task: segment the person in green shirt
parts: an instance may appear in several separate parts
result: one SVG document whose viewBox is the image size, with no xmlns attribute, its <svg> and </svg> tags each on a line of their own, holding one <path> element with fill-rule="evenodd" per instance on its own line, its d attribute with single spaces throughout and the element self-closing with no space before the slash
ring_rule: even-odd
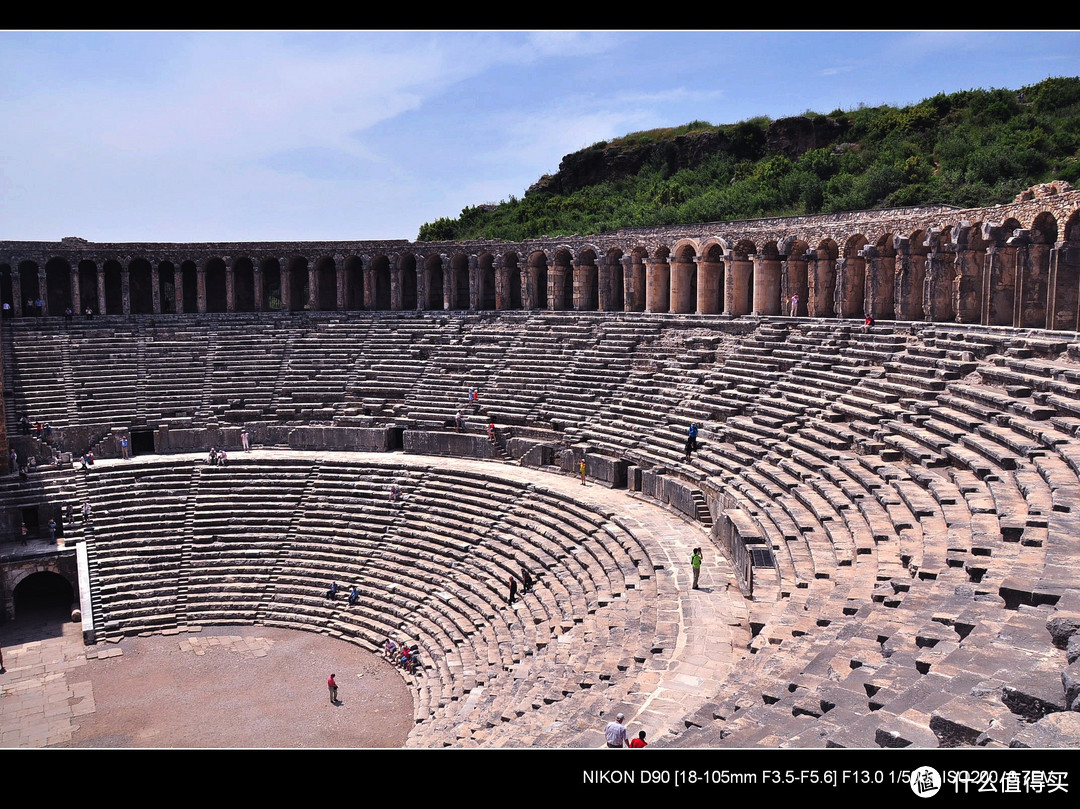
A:
<svg viewBox="0 0 1080 809">
<path fill-rule="evenodd" d="M 699 589 L 699 579 L 702 560 L 702 549 L 698 547 L 693 549 L 693 553 L 691 559 L 691 563 L 693 571 L 693 582 L 692 589 Z"/>
</svg>

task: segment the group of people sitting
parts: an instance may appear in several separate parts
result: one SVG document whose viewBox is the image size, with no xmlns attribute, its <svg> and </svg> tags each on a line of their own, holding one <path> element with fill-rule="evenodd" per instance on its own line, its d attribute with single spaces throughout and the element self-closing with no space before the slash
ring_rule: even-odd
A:
<svg viewBox="0 0 1080 809">
<path fill-rule="evenodd" d="M 207 461 L 207 465 L 218 466 L 225 466 L 227 458 L 226 452 L 223 450 L 218 450 L 215 448 L 211 448 Z"/>
<path fill-rule="evenodd" d="M 348 598 L 348 603 L 351 605 L 355 605 L 359 602 L 360 594 L 358 587 L 354 586 L 350 592 Z M 331 585 L 326 594 L 326 598 L 330 600 L 334 600 L 339 590 L 338 585 L 335 580 Z"/>
<path fill-rule="evenodd" d="M 412 675 L 420 666 L 418 655 L 419 649 L 417 645 L 410 646 L 404 643 L 400 646 L 388 636 L 384 645 L 384 657 L 389 661 Z"/>
</svg>

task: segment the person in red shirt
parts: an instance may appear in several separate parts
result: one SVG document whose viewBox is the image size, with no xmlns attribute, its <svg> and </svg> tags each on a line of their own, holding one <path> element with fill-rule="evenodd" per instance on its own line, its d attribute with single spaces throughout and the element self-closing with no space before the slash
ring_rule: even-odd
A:
<svg viewBox="0 0 1080 809">
<path fill-rule="evenodd" d="M 335 679 L 335 675 L 333 672 L 329 677 L 327 683 L 330 694 L 330 700 L 331 704 L 337 704 L 337 694 L 338 688 Z"/>
<path fill-rule="evenodd" d="M 647 733 L 643 730 L 639 732 L 638 737 L 631 740 L 628 746 L 631 748 L 643 748 L 647 746 L 645 739 Z"/>
</svg>

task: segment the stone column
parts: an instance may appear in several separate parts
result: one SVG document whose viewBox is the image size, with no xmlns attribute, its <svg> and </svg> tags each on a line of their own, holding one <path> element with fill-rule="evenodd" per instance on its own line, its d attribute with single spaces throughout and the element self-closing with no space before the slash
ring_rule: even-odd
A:
<svg viewBox="0 0 1080 809">
<path fill-rule="evenodd" d="M 360 257 L 363 294 L 362 308 L 365 310 L 374 310 L 376 307 L 375 292 L 376 288 L 375 273 L 370 261 Z"/>
<path fill-rule="evenodd" d="M 754 262 L 745 254 L 730 253 L 730 260 L 725 262 L 730 268 L 725 277 L 725 315 L 734 316 L 746 315 L 751 313 L 751 289 L 754 277 Z"/>
<path fill-rule="evenodd" d="M 957 322 L 966 323 L 979 323 L 982 313 L 983 283 L 985 252 L 975 248 L 979 234 L 969 223 L 963 222 L 952 230 L 951 241 L 955 248 L 953 308 Z"/>
<path fill-rule="evenodd" d="M 279 260 L 279 271 L 281 302 L 281 310 L 287 312 L 291 311 L 292 305 L 291 273 L 286 259 L 283 258 Z"/>
<path fill-rule="evenodd" d="M 1002 227 L 984 223 L 982 237 L 987 244 L 987 248 L 984 266 L 982 291 L 981 322 L 985 325 L 1013 325 L 1015 302 L 1017 295 L 1017 262 L 1016 249 L 1005 244 L 1009 235 Z"/>
<path fill-rule="evenodd" d="M 904 236 L 893 236 L 893 246 L 895 251 L 894 296 L 894 319 L 907 321 L 918 320 L 924 316 L 922 302 L 924 298 L 925 266 L 925 257 L 912 251 L 909 237 Z"/>
<path fill-rule="evenodd" d="M 106 314 L 106 302 L 104 266 L 100 264 L 96 266 L 97 295 L 98 299 L 98 314 L 102 315 Z"/>
<path fill-rule="evenodd" d="M 343 311 L 347 309 L 346 292 L 346 270 L 344 264 L 344 259 L 340 256 L 334 256 L 335 264 L 336 304 L 336 311 Z"/>
<path fill-rule="evenodd" d="M 1046 329 L 1067 330 L 1076 331 L 1078 327 L 1078 307 L 1080 307 L 1080 247 L 1059 240 L 1055 245 L 1050 254 L 1049 296 Z"/>
<path fill-rule="evenodd" d="M 400 255 L 388 256 L 391 290 L 391 310 L 400 311 L 403 305 L 402 274 L 400 266 Z"/>
<path fill-rule="evenodd" d="M 254 311 L 259 312 L 263 311 L 264 285 L 263 271 L 261 262 L 257 263 L 253 261 L 253 283 Z"/>
<path fill-rule="evenodd" d="M 696 311 L 697 301 L 696 285 L 697 263 L 700 257 L 696 255 L 691 255 L 688 260 L 678 257 L 669 260 L 670 274 L 670 294 L 669 311 L 677 313 L 690 313 Z"/>
<path fill-rule="evenodd" d="M 865 261 L 861 254 L 853 256 L 844 256 L 838 259 L 836 277 L 836 312 L 839 317 L 846 318 L 861 318 L 865 312 Z"/>
<path fill-rule="evenodd" d="M 756 254 L 752 257 L 753 265 L 753 315 L 777 315 L 781 313 L 780 305 L 781 293 L 781 271 L 779 259 Z"/>
<path fill-rule="evenodd" d="M 891 307 L 887 308 L 883 299 L 886 293 L 885 284 L 881 283 L 884 275 L 882 263 L 882 256 L 875 245 L 865 245 L 859 252 L 864 264 L 864 275 L 863 292 L 861 307 L 863 313 L 869 313 L 875 320 L 891 318 Z M 888 292 L 891 298 L 891 287 Z"/>
<path fill-rule="evenodd" d="M 652 313 L 664 313 L 670 310 L 671 285 L 671 272 L 670 265 L 667 261 L 646 259 L 646 311 Z"/>
<path fill-rule="evenodd" d="M 1023 255 L 1022 294 L 1017 294 L 1021 304 L 1019 326 L 1023 328 L 1048 328 L 1050 289 L 1050 264 L 1053 248 L 1050 244 L 1041 241 L 1041 235 L 1036 231 L 1025 233 L 1027 244 L 1020 249 Z"/>
<path fill-rule="evenodd" d="M 310 312 L 318 311 L 318 275 L 314 263 L 308 262 L 308 300 L 307 305 Z"/>
<path fill-rule="evenodd" d="M 160 262 L 151 264 L 152 308 L 153 315 L 161 314 L 160 276 Z"/>
<path fill-rule="evenodd" d="M 565 292 L 568 281 L 568 277 L 572 271 L 571 267 L 549 264 L 547 273 L 548 283 L 548 304 L 551 311 L 565 310 Z"/>
<path fill-rule="evenodd" d="M 42 301 L 41 315 L 45 316 L 49 314 L 49 309 L 47 291 L 47 281 L 44 267 L 39 267 L 37 273 L 37 282 L 38 292 L 36 298 Z"/>
<path fill-rule="evenodd" d="M 197 295 L 196 306 L 198 313 L 205 313 L 207 309 L 206 274 L 206 268 L 204 263 L 196 266 Z"/>
<path fill-rule="evenodd" d="M 509 277 L 510 273 L 509 269 L 503 266 L 502 256 L 496 256 L 493 263 L 495 282 L 495 308 L 497 311 L 510 308 L 511 295 L 509 285 Z"/>
<path fill-rule="evenodd" d="M 477 311 L 482 306 L 481 296 L 483 291 L 481 282 L 477 256 L 471 254 L 468 259 L 469 291 L 469 298 L 468 307 L 469 311 Z M 496 289 L 496 298 L 498 297 Z"/>
<path fill-rule="evenodd" d="M 926 272 L 924 284 L 924 312 L 926 320 L 932 322 L 954 322 L 956 318 L 954 307 L 956 285 L 955 278 L 956 257 L 952 244 L 938 242 L 926 258 Z"/>
<path fill-rule="evenodd" d="M 77 316 L 82 315 L 81 292 L 79 277 L 79 262 L 77 261 L 70 271 L 71 285 L 72 294 L 71 295 L 73 313 Z"/>
<path fill-rule="evenodd" d="M 807 315 L 809 311 L 809 297 L 807 259 L 807 254 L 782 256 L 780 261 L 781 271 L 781 315 L 791 315 L 791 300 L 793 296 L 798 295 L 799 299 L 796 310 L 795 316 L 801 317 Z"/>
<path fill-rule="evenodd" d="M 644 289 L 639 288 L 639 279 L 634 278 L 633 274 L 635 266 L 631 255 L 624 255 L 619 261 L 622 267 L 623 297 L 623 311 L 637 311 L 643 296 Z"/>
<path fill-rule="evenodd" d="M 446 311 L 453 308 L 456 279 L 449 262 L 441 254 L 438 258 L 439 265 L 441 269 L 442 285 L 442 310 Z"/>
<path fill-rule="evenodd" d="M 225 274 L 226 286 L 226 311 L 230 313 L 235 311 L 235 271 L 234 266 L 235 258 L 231 257 L 222 257 L 226 264 Z"/>
<path fill-rule="evenodd" d="M 176 260 L 173 264 L 174 309 L 176 313 L 183 313 L 184 309 L 183 278 L 182 262 Z"/>
<path fill-rule="evenodd" d="M 130 269 L 124 265 L 121 269 L 121 307 L 123 315 L 131 315 L 130 279 Z"/>
<path fill-rule="evenodd" d="M 697 265 L 697 291 L 696 314 L 718 314 L 722 309 L 721 300 L 723 296 L 722 280 L 723 274 L 723 262 L 708 261 L 702 256 L 695 256 L 694 259 Z"/>
<path fill-rule="evenodd" d="M 12 261 L 13 270 L 11 275 L 12 287 L 12 312 L 14 317 L 21 317 L 24 313 L 24 305 L 21 287 L 21 275 L 17 263 Z"/>
</svg>

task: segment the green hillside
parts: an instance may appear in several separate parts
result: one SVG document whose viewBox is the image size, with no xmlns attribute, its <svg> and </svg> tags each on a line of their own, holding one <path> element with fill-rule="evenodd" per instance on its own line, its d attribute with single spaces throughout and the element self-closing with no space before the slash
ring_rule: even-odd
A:
<svg viewBox="0 0 1080 809">
<path fill-rule="evenodd" d="M 677 128 L 635 133 L 565 156 L 556 174 L 541 178 L 522 198 L 465 208 L 457 218 L 441 218 L 420 227 L 419 240 L 522 239 L 543 236 L 596 233 L 621 228 L 799 215 L 913 205 L 950 204 L 965 207 L 1005 203 L 1033 184 L 1060 178 L 1080 185 L 1080 77 L 1051 78 L 1020 90 L 994 89 L 941 94 L 904 108 L 884 106 L 779 119 L 758 118 L 719 127 L 699 120 Z"/>
</svg>

